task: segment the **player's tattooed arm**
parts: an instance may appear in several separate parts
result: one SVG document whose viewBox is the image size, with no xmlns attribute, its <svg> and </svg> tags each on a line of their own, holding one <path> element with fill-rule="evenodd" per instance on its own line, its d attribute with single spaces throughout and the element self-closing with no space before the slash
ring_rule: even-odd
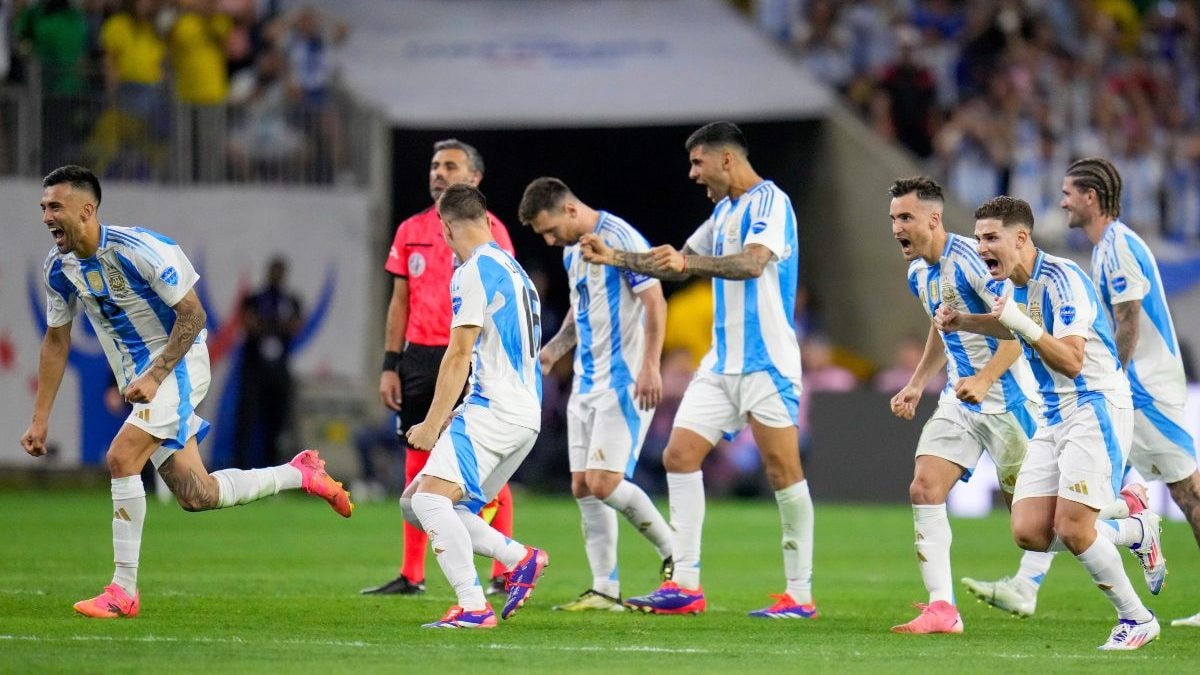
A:
<svg viewBox="0 0 1200 675">
<path fill-rule="evenodd" d="M 768 248 L 760 244 L 751 244 L 741 253 L 722 256 L 703 256 L 690 253 L 686 248 L 682 255 L 684 261 L 683 270 L 690 275 L 736 280 L 758 278 L 774 255 Z"/>
<path fill-rule="evenodd" d="M 1131 359 L 1139 338 L 1139 323 L 1142 304 L 1141 299 L 1113 304 L 1113 314 L 1116 323 L 1115 334 L 1118 356 L 1123 366 L 1127 366 Z"/>
<path fill-rule="evenodd" d="M 672 269 L 664 266 L 659 263 L 660 256 L 656 256 L 656 252 L 666 248 L 674 251 L 673 247 L 668 246 L 656 247 L 648 252 L 635 252 L 620 250 L 613 250 L 613 266 L 624 268 L 638 273 L 668 281 L 678 281 L 686 279 L 690 274 L 684 271 Z M 685 247 L 685 252 L 691 250 Z"/>
<path fill-rule="evenodd" d="M 207 316 L 202 304 L 194 290 L 190 290 L 181 300 L 173 306 L 176 316 L 176 321 L 163 351 L 152 364 L 149 373 L 156 383 L 160 384 L 190 349 L 196 338 L 205 327 Z"/>
<path fill-rule="evenodd" d="M 574 308 L 571 308 L 554 337 L 541 349 L 539 356 L 540 365 L 543 373 L 547 373 L 551 368 L 577 344 L 577 331 Z"/>
</svg>

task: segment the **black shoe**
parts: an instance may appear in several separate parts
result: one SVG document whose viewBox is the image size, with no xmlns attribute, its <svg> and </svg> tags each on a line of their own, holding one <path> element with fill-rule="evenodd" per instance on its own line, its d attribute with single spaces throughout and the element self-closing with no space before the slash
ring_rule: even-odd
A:
<svg viewBox="0 0 1200 675">
<path fill-rule="evenodd" d="M 485 595 L 489 596 L 507 593 L 507 579 L 503 576 L 497 576 L 492 578 L 485 590 Z"/>
<path fill-rule="evenodd" d="M 669 581 L 673 579 L 674 565 L 673 556 L 669 556 L 663 560 L 660 570 L 660 577 L 663 582 Z"/>
<path fill-rule="evenodd" d="M 360 591 L 361 594 L 368 595 L 382 595 L 386 594 L 403 595 L 422 595 L 425 591 L 425 586 L 424 582 L 411 582 L 406 576 L 402 575 L 395 579 L 377 587 L 365 588 Z"/>
</svg>

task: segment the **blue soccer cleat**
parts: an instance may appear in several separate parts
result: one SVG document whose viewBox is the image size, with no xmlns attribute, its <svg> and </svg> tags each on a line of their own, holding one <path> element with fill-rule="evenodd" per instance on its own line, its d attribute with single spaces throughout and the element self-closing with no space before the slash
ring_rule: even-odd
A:
<svg viewBox="0 0 1200 675">
<path fill-rule="evenodd" d="M 501 618 L 508 619 L 519 609 L 532 594 L 535 587 L 549 563 L 548 555 L 542 550 L 526 546 L 526 554 L 518 564 L 508 573 L 507 586 L 507 599 L 501 614 Z"/>
<path fill-rule="evenodd" d="M 757 618 L 780 619 L 816 619 L 820 615 L 814 604 L 798 604 L 788 593 L 782 594 L 773 594 L 769 596 L 777 601 L 770 606 L 756 611 L 749 612 L 749 616 Z"/>
<path fill-rule="evenodd" d="M 662 614 L 698 614 L 704 612 L 706 608 L 706 600 L 702 589 L 686 589 L 682 588 L 672 581 L 665 581 L 654 591 L 648 595 L 628 598 L 625 602 L 626 606 L 645 613 Z"/>
<path fill-rule="evenodd" d="M 478 629 L 483 628 L 494 628 L 497 624 L 496 616 L 490 605 L 481 610 L 469 611 L 460 606 L 455 605 L 449 608 L 446 614 L 439 620 L 431 623 L 423 624 L 424 628 Z"/>
</svg>

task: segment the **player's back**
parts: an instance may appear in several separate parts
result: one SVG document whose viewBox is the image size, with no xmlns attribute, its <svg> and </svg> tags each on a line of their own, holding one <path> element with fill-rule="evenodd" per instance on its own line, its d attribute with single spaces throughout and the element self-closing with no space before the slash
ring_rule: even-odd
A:
<svg viewBox="0 0 1200 675">
<path fill-rule="evenodd" d="M 627 387 L 635 382 L 643 357 L 645 308 L 637 293 L 659 283 L 657 279 L 631 271 L 584 262 L 577 244 L 564 248 L 564 263 L 570 286 L 570 302 L 574 309 L 578 343 L 575 355 L 573 389 L 579 393 Z M 627 222 L 602 210 L 595 231 L 608 245 L 622 250 L 644 252 L 650 248 L 646 239 Z"/>
<path fill-rule="evenodd" d="M 917 296 L 931 320 L 939 305 L 944 303 L 962 313 L 988 314 L 1003 284 L 991 283 L 991 278 L 972 241 L 960 235 L 948 233 L 946 246 L 933 266 L 920 257 L 909 265 L 908 276 L 909 289 Z M 942 334 L 947 363 L 947 382 L 941 396 L 941 402 L 958 404 L 977 412 L 996 414 L 1021 408 L 1027 399 L 1038 400 L 1037 385 L 1029 365 L 1024 359 L 1019 359 L 990 389 L 982 403 L 960 402 L 954 392 L 959 379 L 976 375 L 993 357 L 999 345 L 999 339 L 964 331 Z"/>
<path fill-rule="evenodd" d="M 537 356 L 541 341 L 540 302 L 531 279 L 515 260 L 492 241 L 476 249 L 468 260 L 454 272 L 451 288 L 453 326 L 468 325 L 480 326 L 481 331 L 473 349 L 473 367 L 467 403 L 488 407 L 499 419 L 535 430 L 540 429 L 542 382 Z"/>
<path fill-rule="evenodd" d="M 1130 228 L 1118 220 L 1110 225 L 1092 252 L 1092 279 L 1098 289 L 1109 317 L 1116 326 L 1113 305 L 1135 300 L 1141 301 L 1137 342 L 1127 371 L 1135 406 L 1141 407 L 1157 400 L 1174 405 L 1183 405 L 1186 398 L 1186 383 L 1179 345 L 1156 260 L 1146 243 Z"/>
<path fill-rule="evenodd" d="M 1044 406 L 1043 410 L 1048 424 L 1056 424 L 1076 408 L 1103 398 L 1119 408 L 1131 408 L 1130 388 L 1119 362 L 1112 330 L 1095 288 L 1082 269 L 1071 260 L 1048 255 L 1039 251 L 1029 282 L 1024 286 L 1015 287 L 1012 300 L 1027 308 L 1027 315 L 1057 339 L 1076 336 L 1085 338 L 1082 371 L 1073 378 L 1049 367 L 1037 352 L 1023 342 L 1024 349 L 1038 383 Z"/>
<path fill-rule="evenodd" d="M 48 326 L 66 325 L 81 309 L 87 314 L 119 383 L 123 387 L 145 371 L 165 346 L 176 319 L 173 308 L 197 281 L 198 275 L 179 246 L 167 237 L 143 228 L 101 225 L 99 247 L 93 256 L 81 259 L 73 252 L 60 253 L 54 248 L 46 259 L 44 273 L 48 289 Z M 207 334 L 202 330 L 195 342 L 203 343 Z"/>
<path fill-rule="evenodd" d="M 724 374 L 739 374 L 769 370 L 789 378 L 801 377 L 801 369 L 794 313 L 799 271 L 799 257 L 796 216 L 789 197 L 771 181 L 764 180 L 736 199 L 725 198 L 716 205 L 712 215 L 688 240 L 687 245 L 699 254 L 717 257 L 738 254 L 755 244 L 765 246 L 773 255 L 759 277 L 740 280 L 713 278 L 714 305 L 713 345 L 700 366 Z"/>
</svg>

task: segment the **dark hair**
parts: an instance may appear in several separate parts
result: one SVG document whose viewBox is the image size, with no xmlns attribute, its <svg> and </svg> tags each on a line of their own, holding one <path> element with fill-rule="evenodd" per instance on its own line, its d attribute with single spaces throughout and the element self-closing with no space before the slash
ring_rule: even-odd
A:
<svg viewBox="0 0 1200 675">
<path fill-rule="evenodd" d="M 443 192 L 438 201 L 437 206 L 438 212 L 444 220 L 474 220 L 485 219 L 487 211 L 486 199 L 482 192 L 476 188 L 465 183 L 458 183 L 450 186 Z"/>
<path fill-rule="evenodd" d="M 689 152 L 698 146 L 716 147 L 724 145 L 731 145 L 741 150 L 743 154 L 748 156 L 749 148 L 745 138 L 740 129 L 736 124 L 726 121 L 719 121 L 707 124 L 694 131 L 685 142 L 685 149 Z"/>
<path fill-rule="evenodd" d="M 43 188 L 47 188 L 58 184 L 67 183 L 74 189 L 87 191 L 93 195 L 98 206 L 101 201 L 101 188 L 98 178 L 87 168 L 76 165 L 67 165 L 58 168 L 47 174 L 43 180 Z"/>
<path fill-rule="evenodd" d="M 484 173 L 484 161 L 479 151 L 473 146 L 454 138 L 450 138 L 433 143 L 433 150 L 436 155 L 437 151 L 455 149 L 464 152 L 467 156 L 472 170 L 476 171 L 480 173 Z"/>
<path fill-rule="evenodd" d="M 1034 217 L 1030 205 L 1022 199 L 1001 195 L 988 200 L 979 206 L 975 211 L 974 216 L 976 220 L 987 219 L 999 219 L 1003 226 L 1023 225 L 1032 231 L 1034 226 Z"/>
<path fill-rule="evenodd" d="M 1068 169 L 1066 174 L 1080 190 L 1096 190 L 1101 214 L 1115 218 L 1120 217 L 1120 205 L 1122 186 L 1122 180 L 1119 173 L 1113 164 L 1105 159 L 1097 157 L 1087 157 L 1074 162 Z"/>
<path fill-rule="evenodd" d="M 572 194 L 570 188 L 560 179 L 552 177 L 539 177 L 530 183 L 526 188 L 520 203 L 518 212 L 519 220 L 525 225 L 531 225 L 538 214 L 544 211 L 550 211 L 558 208 L 566 197 Z"/>
<path fill-rule="evenodd" d="M 915 192 L 918 199 L 925 201 L 935 201 L 944 204 L 944 195 L 942 186 L 930 177 L 926 176 L 915 176 L 909 178 L 897 179 L 889 189 L 889 193 L 892 198 L 898 198 Z"/>
</svg>

